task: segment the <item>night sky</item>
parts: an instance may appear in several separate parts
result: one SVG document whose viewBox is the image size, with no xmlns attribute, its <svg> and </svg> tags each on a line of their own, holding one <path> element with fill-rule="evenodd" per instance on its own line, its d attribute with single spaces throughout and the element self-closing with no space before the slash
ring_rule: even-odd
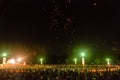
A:
<svg viewBox="0 0 120 80">
<path fill-rule="evenodd" d="M 99 57 L 108 56 L 106 55 L 114 56 L 119 59 L 120 53 L 119 54 L 120 48 L 120 43 L 119 34 L 120 36 L 119 21 L 120 17 L 119 12 L 120 14 L 119 8 L 117 3 L 111 1 L 105 2 L 104 0 L 98 1 L 98 4 L 96 4 L 96 0 L 1 0 L 0 3 L 0 49 L 1 47 L 0 52 L 8 51 L 9 55 L 9 56 L 18 55 L 22 54 L 29 57 L 29 59 L 33 59 L 32 57 L 36 58 L 38 56 L 47 56 L 50 60 L 54 58 L 59 60 L 56 62 L 60 62 L 61 59 L 67 59 L 75 53 L 76 48 L 79 49 L 77 48 L 88 50 L 88 54 L 91 54 L 93 58 L 94 57 L 98 55 L 98 59 Z"/>
</svg>

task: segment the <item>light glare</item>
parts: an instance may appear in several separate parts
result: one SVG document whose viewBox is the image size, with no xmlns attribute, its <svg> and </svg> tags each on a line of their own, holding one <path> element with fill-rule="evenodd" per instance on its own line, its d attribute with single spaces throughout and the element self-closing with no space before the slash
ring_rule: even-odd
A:
<svg viewBox="0 0 120 80">
<path fill-rule="evenodd" d="M 18 58 L 17 61 L 19 62 L 23 59 L 20 58 Z"/>
<path fill-rule="evenodd" d="M 10 59 L 6 62 L 9 64 L 15 64 L 15 59 L 11 58 L 13 59 Z"/>
</svg>

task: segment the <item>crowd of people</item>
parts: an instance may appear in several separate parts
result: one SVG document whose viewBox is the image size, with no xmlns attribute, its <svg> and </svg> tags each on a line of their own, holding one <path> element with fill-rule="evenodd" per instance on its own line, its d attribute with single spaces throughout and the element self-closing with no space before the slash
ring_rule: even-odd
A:
<svg viewBox="0 0 120 80">
<path fill-rule="evenodd" d="M 0 80 L 120 80 L 120 70 L 119 66 L 115 67 L 117 66 L 111 66 L 110 68 L 105 66 L 85 66 L 69 65 L 30 65 L 32 66 L 28 65 L 4 65 L 0 66 Z M 102 69 L 102 71 L 101 71 L 98 69 Z"/>
</svg>

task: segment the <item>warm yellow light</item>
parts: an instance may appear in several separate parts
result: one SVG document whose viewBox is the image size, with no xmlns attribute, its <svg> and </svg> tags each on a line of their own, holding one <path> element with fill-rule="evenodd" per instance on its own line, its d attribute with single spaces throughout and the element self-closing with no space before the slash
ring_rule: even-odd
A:
<svg viewBox="0 0 120 80">
<path fill-rule="evenodd" d="M 10 64 L 15 64 L 15 60 L 12 58 L 13 59 L 10 59 L 6 62 Z"/>
<path fill-rule="evenodd" d="M 19 58 L 17 60 L 18 62 L 22 62 L 20 61 L 23 59 Z"/>
</svg>

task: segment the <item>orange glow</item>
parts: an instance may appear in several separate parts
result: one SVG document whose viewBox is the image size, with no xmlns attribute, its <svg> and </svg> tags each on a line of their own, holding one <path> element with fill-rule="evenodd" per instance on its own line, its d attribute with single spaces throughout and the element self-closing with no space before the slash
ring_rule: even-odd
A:
<svg viewBox="0 0 120 80">
<path fill-rule="evenodd" d="M 15 59 L 11 58 L 13 59 L 10 59 L 6 62 L 9 64 L 15 64 Z"/>
</svg>

